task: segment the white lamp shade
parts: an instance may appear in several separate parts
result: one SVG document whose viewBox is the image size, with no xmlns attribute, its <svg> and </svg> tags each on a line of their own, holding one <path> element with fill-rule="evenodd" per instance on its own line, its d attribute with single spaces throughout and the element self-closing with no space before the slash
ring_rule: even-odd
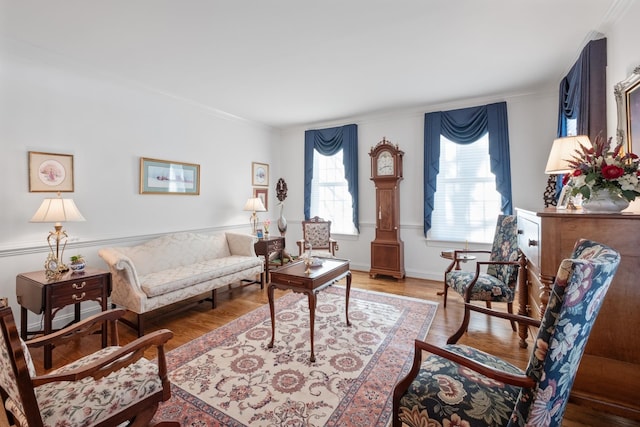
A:
<svg viewBox="0 0 640 427">
<path fill-rule="evenodd" d="M 582 135 L 559 138 L 554 140 L 545 170 L 545 174 L 564 174 L 572 171 L 572 167 L 568 164 L 574 156 L 580 152 L 580 144 L 588 148 L 592 146 L 588 136 Z"/>
<path fill-rule="evenodd" d="M 30 222 L 50 222 L 54 223 L 74 221 L 85 221 L 85 219 L 80 212 L 72 199 L 53 198 L 49 198 L 44 200 L 37 211 L 31 219 Z"/>
<path fill-rule="evenodd" d="M 249 198 L 246 203 L 243 209 L 245 211 L 261 212 L 266 211 L 266 209 L 261 199 L 256 197 L 257 198 Z"/>
</svg>

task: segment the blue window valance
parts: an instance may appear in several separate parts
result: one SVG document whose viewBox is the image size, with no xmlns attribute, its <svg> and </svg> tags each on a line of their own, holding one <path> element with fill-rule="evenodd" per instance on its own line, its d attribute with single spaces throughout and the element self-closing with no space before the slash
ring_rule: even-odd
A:
<svg viewBox="0 0 640 427">
<path fill-rule="evenodd" d="M 491 170 L 496 177 L 496 188 L 502 197 L 501 210 L 503 214 L 512 214 L 512 200 L 507 109 L 506 102 L 456 110 L 435 112 L 425 114 L 424 155 L 424 236 L 430 230 L 432 213 L 434 209 L 434 198 L 439 170 L 440 146 L 441 135 L 456 143 L 467 144 L 474 142 L 488 132 L 489 146 L 489 153 L 491 161 Z"/>
</svg>

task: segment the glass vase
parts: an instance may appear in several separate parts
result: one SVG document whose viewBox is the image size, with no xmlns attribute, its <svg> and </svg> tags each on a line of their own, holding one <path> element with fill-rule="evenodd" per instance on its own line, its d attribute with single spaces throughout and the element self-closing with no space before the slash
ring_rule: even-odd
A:
<svg viewBox="0 0 640 427">
<path fill-rule="evenodd" d="M 604 190 L 596 190 L 592 191 L 589 199 L 584 200 L 582 205 L 585 212 L 594 213 L 618 213 L 625 209 L 629 206 L 629 202 L 617 193 L 613 193 L 606 189 Z"/>
</svg>

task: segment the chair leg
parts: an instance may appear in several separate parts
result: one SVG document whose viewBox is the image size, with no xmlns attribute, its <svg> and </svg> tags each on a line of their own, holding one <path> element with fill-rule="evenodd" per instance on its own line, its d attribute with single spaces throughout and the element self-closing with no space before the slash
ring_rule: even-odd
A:
<svg viewBox="0 0 640 427">
<path fill-rule="evenodd" d="M 461 325 L 459 329 L 452 335 L 447 339 L 447 344 L 456 344 L 463 334 L 467 331 L 470 318 L 470 311 L 468 307 L 469 303 L 465 303 L 465 308 L 463 320 Z"/>
<path fill-rule="evenodd" d="M 139 412 L 136 415 L 129 427 L 144 427 L 149 426 L 149 424 L 156 412 L 158 408 L 159 404 L 157 402 L 154 404 L 144 408 Z"/>
<path fill-rule="evenodd" d="M 517 326 L 515 321 L 511 319 L 510 320 L 511 326 L 513 331 L 516 332 L 517 332 Z M 508 313 L 513 314 L 513 304 L 511 303 L 507 303 L 507 309 Z"/>
<path fill-rule="evenodd" d="M 447 302 L 448 288 L 449 288 L 446 282 L 444 283 L 443 298 L 443 307 L 446 308 Z"/>
</svg>

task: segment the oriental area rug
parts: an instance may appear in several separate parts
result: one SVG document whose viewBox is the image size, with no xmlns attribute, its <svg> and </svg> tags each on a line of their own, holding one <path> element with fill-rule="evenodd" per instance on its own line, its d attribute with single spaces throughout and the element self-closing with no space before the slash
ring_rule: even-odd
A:
<svg viewBox="0 0 640 427">
<path fill-rule="evenodd" d="M 168 353 L 167 360 L 172 389 L 172 398 L 160 406 L 154 420 L 177 420 L 184 426 L 386 426 L 391 418 L 393 386 L 409 371 L 413 359 L 414 339 L 425 339 L 437 309 L 437 303 L 383 293 L 351 289 L 349 304 L 350 327 L 345 322 L 345 287 L 334 285 L 318 293 L 315 326 L 315 363 L 310 363 L 310 341 L 308 300 L 305 294 L 288 293 L 275 301 L 276 331 L 274 348 L 267 348 L 271 338 L 271 324 L 268 304 Z"/>
</svg>

